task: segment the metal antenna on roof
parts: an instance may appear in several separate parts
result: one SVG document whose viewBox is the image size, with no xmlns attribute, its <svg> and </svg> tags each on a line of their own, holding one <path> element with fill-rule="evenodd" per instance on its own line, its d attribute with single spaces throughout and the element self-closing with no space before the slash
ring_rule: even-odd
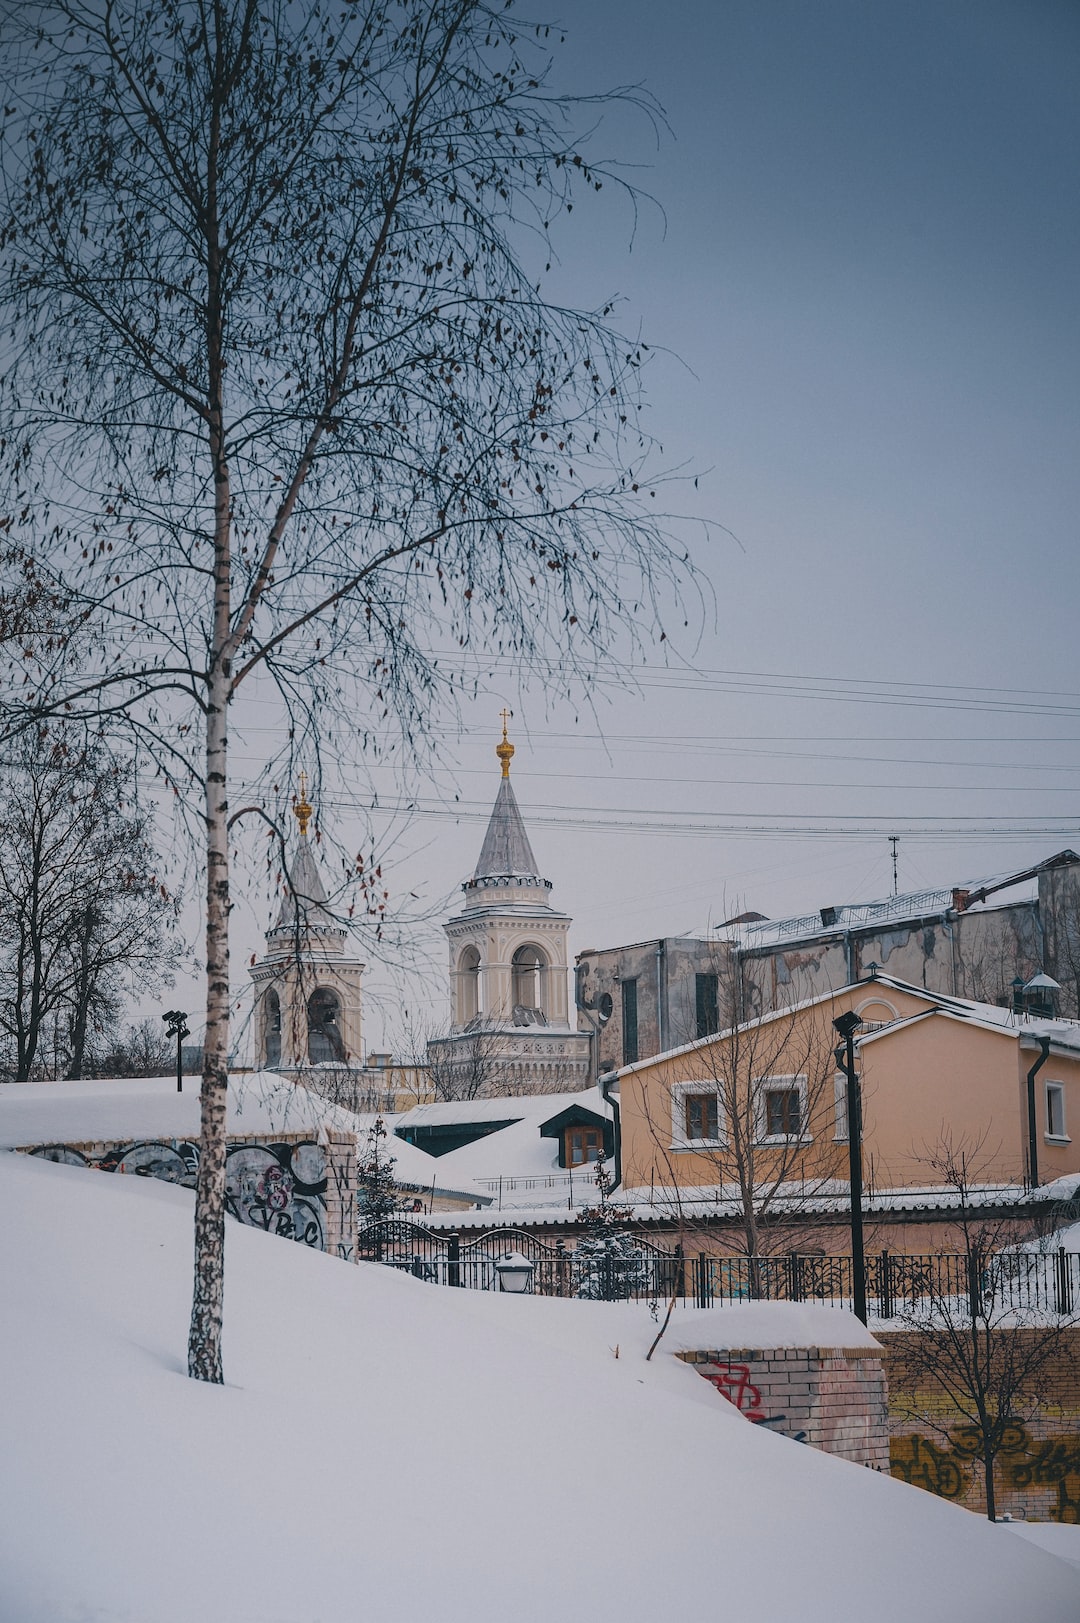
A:
<svg viewBox="0 0 1080 1623">
<path fill-rule="evenodd" d="M 893 887 L 892 895 L 898 895 L 898 847 L 899 835 L 888 836 L 892 849 Z"/>
</svg>

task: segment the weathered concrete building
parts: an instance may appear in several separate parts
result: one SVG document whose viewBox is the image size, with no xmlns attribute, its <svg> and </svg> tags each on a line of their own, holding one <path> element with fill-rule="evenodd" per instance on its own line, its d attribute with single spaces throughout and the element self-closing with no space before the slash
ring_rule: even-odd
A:
<svg viewBox="0 0 1080 1623">
<path fill-rule="evenodd" d="M 579 954 L 577 961 L 578 1027 L 595 1033 L 599 1072 L 614 1070 L 737 1023 L 852 984 L 874 967 L 927 990 L 1004 1006 L 1013 1002 L 1017 988 L 1042 971 L 1060 984 L 1052 1007 L 1037 999 L 1035 1013 L 1080 1016 L 1080 856 L 1067 849 L 1026 870 L 943 890 L 918 892 L 862 904 L 824 906 L 818 913 L 774 922 L 748 913 L 719 926 L 711 938 L 675 937 Z"/>
</svg>

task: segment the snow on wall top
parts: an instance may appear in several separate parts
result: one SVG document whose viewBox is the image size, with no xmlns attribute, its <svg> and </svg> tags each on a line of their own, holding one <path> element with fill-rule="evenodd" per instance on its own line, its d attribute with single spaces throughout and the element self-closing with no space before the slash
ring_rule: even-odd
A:
<svg viewBox="0 0 1080 1623">
<path fill-rule="evenodd" d="M 175 1077 L 10 1084 L 0 1089 L 0 1148 L 17 1148 L 45 1144 L 129 1141 L 142 1138 L 197 1140 L 200 1126 L 199 1079 L 186 1076 L 181 1094 L 176 1091 Z M 356 1134 L 361 1152 L 375 1115 L 353 1113 L 274 1073 L 264 1072 L 230 1076 L 227 1105 L 227 1132 L 237 1136 L 308 1133 L 316 1137 L 321 1129 Z M 486 1202 L 487 1194 L 423 1151 L 390 1136 L 389 1153 L 395 1155 L 397 1179 L 429 1190 L 434 1182 L 439 1192 Z M 398 1117 L 384 1116 L 389 1135 Z"/>
</svg>

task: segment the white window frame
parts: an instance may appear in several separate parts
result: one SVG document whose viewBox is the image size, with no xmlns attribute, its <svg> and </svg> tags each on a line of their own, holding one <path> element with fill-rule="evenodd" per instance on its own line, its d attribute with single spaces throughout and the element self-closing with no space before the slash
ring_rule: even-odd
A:
<svg viewBox="0 0 1080 1623">
<path fill-rule="evenodd" d="M 808 1079 L 805 1074 L 769 1076 L 753 1079 L 754 1097 L 755 1138 L 758 1145 L 782 1145 L 805 1144 L 812 1142 L 812 1135 L 807 1131 L 808 1121 Z M 797 1091 L 799 1095 L 800 1119 L 802 1130 L 799 1135 L 768 1135 L 767 1130 L 767 1113 L 765 1095 L 772 1091 Z"/>
<path fill-rule="evenodd" d="M 1044 1086 L 1045 1124 L 1044 1141 L 1050 1144 L 1067 1144 L 1072 1142 L 1068 1132 L 1065 1105 L 1065 1087 L 1061 1081 L 1048 1079 Z M 1056 1111 L 1051 1103 L 1052 1096 L 1056 1099 L 1058 1107 Z M 1055 1115 L 1060 1131 L 1054 1131 Z"/>
<path fill-rule="evenodd" d="M 726 1119 L 718 1087 L 715 1083 L 704 1081 L 686 1081 L 673 1084 L 671 1088 L 671 1149 L 688 1151 L 716 1149 L 726 1144 Z M 717 1137 L 708 1139 L 692 1139 L 687 1136 L 685 1102 L 688 1096 L 702 1095 L 712 1093 L 716 1095 Z"/>
</svg>

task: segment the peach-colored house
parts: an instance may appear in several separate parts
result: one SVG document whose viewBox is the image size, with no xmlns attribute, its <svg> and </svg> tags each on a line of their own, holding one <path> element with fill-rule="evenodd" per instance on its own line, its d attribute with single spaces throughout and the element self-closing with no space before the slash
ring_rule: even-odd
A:
<svg viewBox="0 0 1080 1623">
<path fill-rule="evenodd" d="M 1029 1168 L 1028 1077 L 1034 1066 L 1036 1172 L 1039 1184 L 1080 1171 L 1080 1021 L 1030 1019 L 998 1007 L 947 997 L 879 974 L 853 985 L 620 1070 L 618 1076 L 622 1186 L 625 1191 L 676 1187 L 686 1190 L 737 1184 L 823 1186 L 848 1179 L 846 1083 L 838 1058 L 834 1018 L 851 1010 L 864 1022 L 856 1037 L 856 1065 L 863 1094 L 863 1155 L 866 1181 L 878 1190 L 930 1186 L 940 1177 L 930 1161 L 946 1140 L 968 1152 L 976 1176 L 986 1183 L 1023 1185 Z"/>
</svg>

